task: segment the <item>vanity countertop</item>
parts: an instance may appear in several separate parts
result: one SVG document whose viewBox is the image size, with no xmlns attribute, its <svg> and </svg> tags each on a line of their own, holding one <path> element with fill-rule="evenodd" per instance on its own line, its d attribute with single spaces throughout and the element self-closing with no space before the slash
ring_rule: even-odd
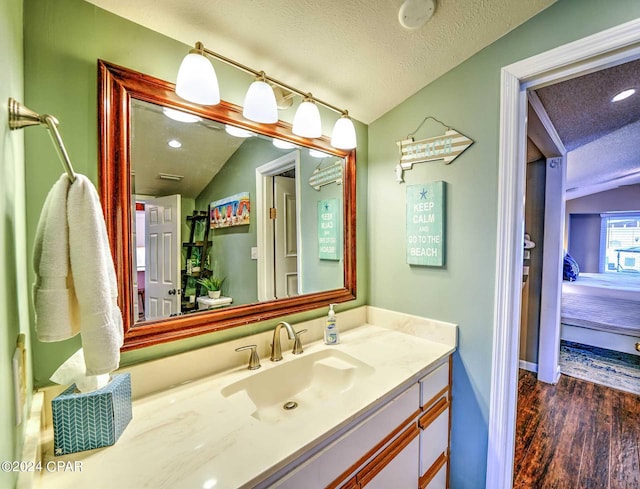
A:
<svg viewBox="0 0 640 489">
<path fill-rule="evenodd" d="M 57 457 L 53 455 L 52 441 L 45 442 L 43 449 L 43 466 L 49 461 L 82 461 L 81 471 L 67 471 L 43 472 L 40 482 L 40 489 L 101 488 L 176 488 L 211 489 L 252 488 L 308 451 L 336 436 L 349 424 L 389 400 L 416 381 L 455 350 L 455 344 L 433 341 L 393 329 L 367 324 L 342 333 L 340 345 L 328 346 L 319 341 L 305 345 L 304 356 L 329 348 L 341 351 L 374 368 L 374 373 L 358 380 L 347 395 L 338 395 L 324 401 L 312 413 L 291 411 L 291 417 L 272 423 L 265 423 L 251 416 L 255 406 L 244 396 L 224 398 L 221 392 L 224 386 L 297 359 L 290 351 L 284 352 L 284 359 L 276 364 L 267 358 L 262 360 L 262 368 L 253 372 L 241 366 L 203 379 L 190 382 L 133 402 L 133 419 L 114 446 Z"/>
</svg>

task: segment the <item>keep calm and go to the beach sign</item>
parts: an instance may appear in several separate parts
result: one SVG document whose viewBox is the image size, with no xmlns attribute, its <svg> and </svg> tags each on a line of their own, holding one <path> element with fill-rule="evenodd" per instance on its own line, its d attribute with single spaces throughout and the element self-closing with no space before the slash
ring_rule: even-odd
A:
<svg viewBox="0 0 640 489">
<path fill-rule="evenodd" d="M 424 184 L 407 186 L 406 202 L 407 206 L 406 238 L 407 254 L 407 263 L 411 265 L 436 266 L 444 266 L 445 260 L 444 254 L 445 248 L 445 182 L 441 181 Z"/>
</svg>

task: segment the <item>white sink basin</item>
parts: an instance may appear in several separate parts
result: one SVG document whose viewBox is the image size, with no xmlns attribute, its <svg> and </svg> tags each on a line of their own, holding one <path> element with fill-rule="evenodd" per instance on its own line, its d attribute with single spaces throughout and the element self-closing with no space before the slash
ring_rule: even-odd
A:
<svg viewBox="0 0 640 489">
<path fill-rule="evenodd" d="M 374 372 L 374 368 L 352 356 L 338 350 L 327 349 L 316 352 L 302 355 L 266 370 L 258 372 L 244 379 L 229 385 L 222 389 L 221 394 L 227 398 L 248 397 L 255 407 L 252 417 L 264 422 L 278 422 L 296 415 L 296 417 L 322 406 L 323 401 L 329 400 L 350 390 L 358 380 L 368 376 Z"/>
</svg>

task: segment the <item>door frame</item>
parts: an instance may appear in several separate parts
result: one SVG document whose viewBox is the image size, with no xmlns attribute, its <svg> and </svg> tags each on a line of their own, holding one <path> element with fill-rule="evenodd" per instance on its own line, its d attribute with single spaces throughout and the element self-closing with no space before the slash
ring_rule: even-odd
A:
<svg viewBox="0 0 640 489">
<path fill-rule="evenodd" d="M 519 355 L 519 336 L 524 224 L 524 206 L 526 162 L 527 89 L 534 89 L 640 58 L 640 18 L 503 67 L 501 73 L 501 91 L 497 231 L 496 260 L 496 288 L 494 300 L 494 325 L 490 412 L 489 418 L 486 487 L 506 489 L 512 487 Z"/>
<path fill-rule="evenodd" d="M 272 177 L 290 169 L 295 169 L 296 175 L 296 214 L 298 234 L 298 271 L 301 272 L 301 259 L 302 251 L 300 245 L 300 206 L 301 184 L 300 161 L 300 150 L 295 150 L 260 166 L 255 170 L 256 182 L 256 209 L 257 285 L 258 301 L 275 300 L 274 281 L 273 273 L 274 267 L 273 233 L 272 227 L 268 225 L 270 220 L 267 211 L 272 204 L 267 201 L 272 193 Z"/>
</svg>

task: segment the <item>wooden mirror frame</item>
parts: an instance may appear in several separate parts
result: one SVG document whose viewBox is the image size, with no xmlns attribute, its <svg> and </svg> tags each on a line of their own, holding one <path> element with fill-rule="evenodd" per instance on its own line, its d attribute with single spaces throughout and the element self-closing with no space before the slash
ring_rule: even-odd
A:
<svg viewBox="0 0 640 489">
<path fill-rule="evenodd" d="M 333 303 L 349 301 L 356 298 L 356 162 L 355 151 L 341 151 L 331 147 L 327 137 L 312 140 L 292 135 L 290 124 L 280 122 L 270 125 L 251 122 L 242 117 L 242 108 L 224 101 L 215 106 L 202 106 L 185 101 L 176 95 L 174 84 L 100 60 L 98 66 L 99 168 L 100 195 L 105 215 L 106 225 L 115 265 L 119 292 L 118 303 L 123 314 L 124 334 L 123 351 L 144 347 L 318 308 Z M 217 310 L 135 323 L 133 316 L 132 258 L 130 160 L 130 115 L 132 98 L 189 112 L 202 117 L 239 126 L 252 131 L 345 158 L 343 181 L 343 262 L 344 288 L 263 302 L 259 302 Z"/>
</svg>

